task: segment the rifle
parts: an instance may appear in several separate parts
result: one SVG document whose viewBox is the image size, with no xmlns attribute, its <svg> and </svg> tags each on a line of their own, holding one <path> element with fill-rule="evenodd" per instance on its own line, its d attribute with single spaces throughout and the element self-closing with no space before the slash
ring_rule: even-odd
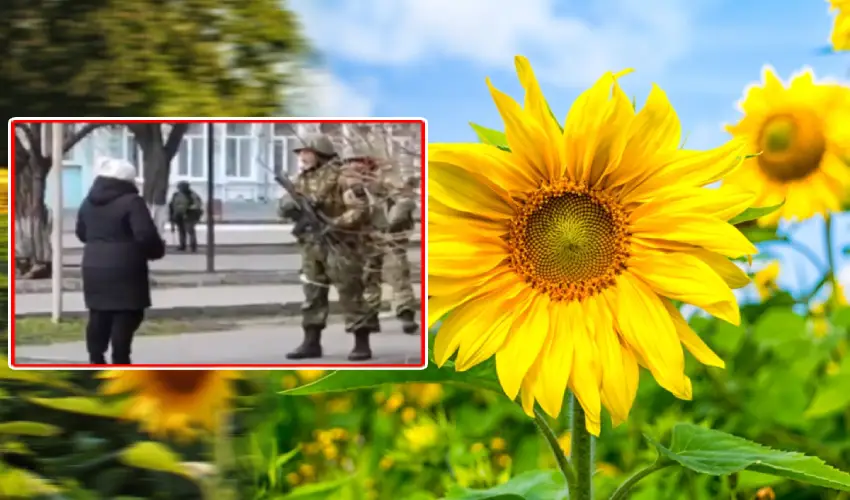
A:
<svg viewBox="0 0 850 500">
<path fill-rule="evenodd" d="M 297 205 L 301 214 L 293 230 L 293 235 L 298 236 L 308 233 L 313 234 L 321 245 L 332 248 L 341 244 L 338 238 L 333 235 L 329 230 L 331 223 L 325 215 L 315 210 L 309 199 L 299 192 L 289 178 L 284 174 L 272 171 L 266 167 L 266 169 L 272 173 L 276 182 L 289 194 Z"/>
</svg>

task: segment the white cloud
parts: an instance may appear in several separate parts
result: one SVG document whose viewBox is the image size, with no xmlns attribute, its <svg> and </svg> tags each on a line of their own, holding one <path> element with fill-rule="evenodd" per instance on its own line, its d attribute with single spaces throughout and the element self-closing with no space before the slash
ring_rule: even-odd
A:
<svg viewBox="0 0 850 500">
<path fill-rule="evenodd" d="M 527 55 L 543 78 L 555 84 L 584 86 L 605 71 L 635 66 L 643 73 L 656 74 L 684 56 L 691 45 L 693 12 L 701 2 L 693 0 L 602 0 L 584 3 L 594 9 L 581 16 L 562 13 L 556 0 L 394 0 L 294 0 L 293 7 L 300 13 L 307 34 L 323 53 L 349 60 L 378 65 L 414 64 L 431 58 L 452 58 L 492 68 L 504 68 L 513 66 L 512 54 Z"/>
<path fill-rule="evenodd" d="M 366 91 L 342 80 L 336 75 L 325 69 L 312 68 L 302 70 L 301 81 L 302 83 L 294 96 L 295 102 L 293 111 L 300 116 L 343 117 L 367 117 L 373 114 L 375 103 L 371 92 Z"/>
</svg>

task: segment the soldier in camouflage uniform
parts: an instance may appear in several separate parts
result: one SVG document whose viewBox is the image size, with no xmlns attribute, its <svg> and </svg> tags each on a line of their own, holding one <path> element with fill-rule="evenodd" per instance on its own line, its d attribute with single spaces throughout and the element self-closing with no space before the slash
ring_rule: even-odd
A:
<svg viewBox="0 0 850 500">
<path fill-rule="evenodd" d="M 351 147 L 344 153 L 343 158 L 347 168 L 367 180 L 366 185 L 370 200 L 372 224 L 376 231 L 372 236 L 364 271 L 364 300 L 371 313 L 369 323 L 375 331 L 380 331 L 378 316 L 382 300 L 382 288 L 385 257 L 389 257 L 389 275 L 387 281 L 393 289 L 396 316 L 402 321 L 402 331 L 413 335 L 420 330 L 415 318 L 418 304 L 412 285 L 410 264 L 407 253 L 410 231 L 414 228 L 413 213 L 416 209 L 415 190 L 407 184 L 396 181 L 382 171 L 370 152 Z"/>
<path fill-rule="evenodd" d="M 316 212 L 330 222 L 329 230 L 336 230 L 335 236 L 344 242 L 342 247 L 330 250 L 322 245 L 311 231 L 294 231 L 301 247 L 305 299 L 302 308 L 302 324 L 304 331 L 304 339 L 301 345 L 286 355 L 288 359 L 322 358 L 321 334 L 326 326 L 329 310 L 328 297 L 329 287 L 332 283 L 337 289 L 347 331 L 354 334 L 355 344 L 348 359 L 354 361 L 364 361 L 372 358 L 369 337 L 372 329 L 368 324 L 368 314 L 363 301 L 363 285 L 361 277 L 363 266 L 363 234 L 369 232 L 369 208 L 365 190 L 350 176 L 344 175 L 331 141 L 325 135 L 315 135 L 306 138 L 296 150 L 303 168 L 293 183 L 297 190 L 309 200 Z M 283 197 L 278 214 L 283 218 L 294 220 L 298 229 L 301 217 L 298 205 L 289 197 Z"/>
<path fill-rule="evenodd" d="M 188 182 L 184 181 L 180 181 L 177 186 L 177 190 L 174 194 L 169 204 L 169 217 L 173 233 L 176 226 L 178 234 L 178 251 L 186 251 L 187 239 L 191 252 L 197 252 L 197 240 L 196 227 L 200 220 L 203 214 L 203 206 L 202 201 L 198 194 L 192 190 Z"/>
</svg>

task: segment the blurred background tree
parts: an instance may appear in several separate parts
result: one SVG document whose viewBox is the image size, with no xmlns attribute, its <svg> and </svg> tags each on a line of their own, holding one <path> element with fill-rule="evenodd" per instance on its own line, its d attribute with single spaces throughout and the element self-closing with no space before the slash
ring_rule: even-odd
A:
<svg viewBox="0 0 850 500">
<path fill-rule="evenodd" d="M 300 66 L 311 54 L 296 16 L 282 0 L 33 0 L 11 0 L 5 2 L 0 20 L 0 46 L 6 47 L 0 66 L 0 109 L 5 120 L 15 116 L 124 116 L 270 116 L 287 108 L 285 90 L 296 82 Z M 50 269 L 49 221 L 43 195 L 52 160 L 46 141 L 20 141 L 15 157 L 18 226 L 28 229 L 17 237 L 22 246 L 31 250 L 30 262 L 43 269 Z M 133 131 L 146 155 L 144 169 L 154 179 L 168 177 L 170 140 L 143 127 Z M 152 181 L 143 194 L 150 204 L 165 204 L 166 184 Z"/>
</svg>

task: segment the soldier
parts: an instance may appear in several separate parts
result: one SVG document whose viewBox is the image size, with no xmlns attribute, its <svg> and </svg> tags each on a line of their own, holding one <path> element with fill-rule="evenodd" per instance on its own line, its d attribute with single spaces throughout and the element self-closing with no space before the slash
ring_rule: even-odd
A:
<svg viewBox="0 0 850 500">
<path fill-rule="evenodd" d="M 178 234 L 178 251 L 186 251 L 186 241 L 188 235 L 189 245 L 192 252 L 197 252 L 197 243 L 196 226 L 200 220 L 203 214 L 203 204 L 199 195 L 192 190 L 188 182 L 184 181 L 180 181 L 177 186 L 177 190 L 174 194 L 169 204 L 169 218 L 171 223 L 172 233 L 176 227 Z"/>
<path fill-rule="evenodd" d="M 363 301 L 363 284 L 361 278 L 363 266 L 363 234 L 369 230 L 369 208 L 365 190 L 350 176 L 344 175 L 331 141 L 322 134 L 308 137 L 294 150 L 298 155 L 301 171 L 293 182 L 297 190 L 310 202 L 317 213 L 329 222 L 329 227 L 344 244 L 339 248 L 329 249 L 323 246 L 312 231 L 304 226 L 298 205 L 291 197 L 282 197 L 279 209 L 279 216 L 296 221 L 294 233 L 301 247 L 305 300 L 302 306 L 302 324 L 304 331 L 304 339 L 301 345 L 286 355 L 288 359 L 322 358 L 321 333 L 326 327 L 329 310 L 328 299 L 329 286 L 333 284 L 338 290 L 340 304 L 344 314 L 346 331 L 355 334 L 354 348 L 347 358 L 352 361 L 364 361 L 372 358 L 369 337 L 372 330 L 367 323 L 367 313 Z"/>
<path fill-rule="evenodd" d="M 396 316 L 401 320 L 403 333 L 414 334 L 420 330 L 415 318 L 418 305 L 411 281 L 410 263 L 407 254 L 409 239 L 408 232 L 414 228 L 413 213 L 416 207 L 415 192 L 408 184 L 396 182 L 382 171 L 370 152 L 349 148 L 343 158 L 347 168 L 367 179 L 366 185 L 370 199 L 372 224 L 378 233 L 373 235 L 364 270 L 364 299 L 370 312 L 369 325 L 376 331 L 380 331 L 378 316 L 382 300 L 383 269 L 386 255 L 390 257 L 390 275 L 388 281 L 393 289 Z"/>
</svg>

